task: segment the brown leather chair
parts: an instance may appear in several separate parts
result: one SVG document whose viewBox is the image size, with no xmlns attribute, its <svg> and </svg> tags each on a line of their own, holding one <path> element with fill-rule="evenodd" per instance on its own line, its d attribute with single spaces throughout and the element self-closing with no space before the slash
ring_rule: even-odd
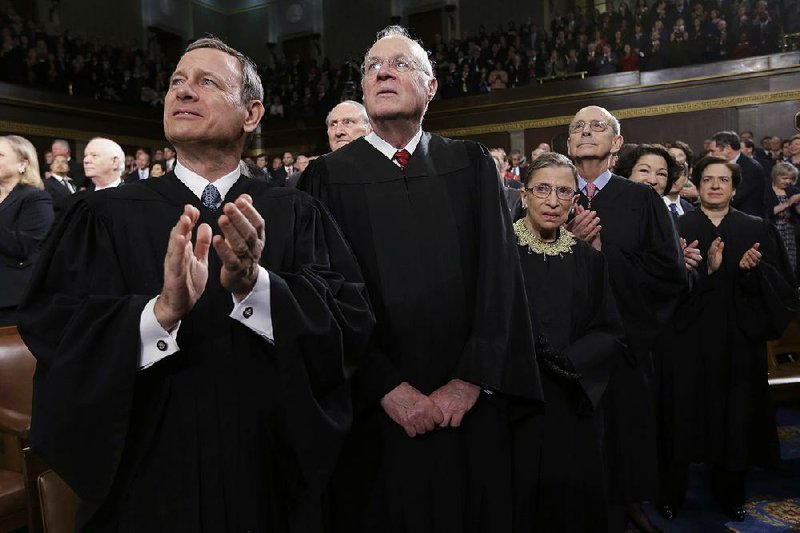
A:
<svg viewBox="0 0 800 533">
<path fill-rule="evenodd" d="M 30 513 L 28 528 L 29 533 L 74 533 L 76 517 L 79 504 L 79 498 L 69 486 L 53 470 L 49 469 L 37 455 L 28 447 L 24 451 L 24 472 L 28 495 L 28 506 Z"/>
<path fill-rule="evenodd" d="M 36 363 L 34 358 L 22 341 L 15 327 L 2 327 L 0 331 L 0 531 L 9 531 L 26 525 L 28 521 L 23 465 L 22 449 L 27 445 L 30 428 L 32 405 L 32 381 Z"/>
</svg>

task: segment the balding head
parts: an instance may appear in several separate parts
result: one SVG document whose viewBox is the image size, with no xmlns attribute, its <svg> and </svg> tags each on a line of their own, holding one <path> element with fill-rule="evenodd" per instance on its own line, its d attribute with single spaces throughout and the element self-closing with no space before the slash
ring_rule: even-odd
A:
<svg viewBox="0 0 800 533">
<path fill-rule="evenodd" d="M 329 144 L 331 151 L 335 151 L 350 142 L 360 137 L 367 135 L 371 130 L 366 110 L 362 104 L 351 100 L 347 100 L 340 103 L 333 108 L 328 114 L 325 121 L 326 125 Z"/>
</svg>

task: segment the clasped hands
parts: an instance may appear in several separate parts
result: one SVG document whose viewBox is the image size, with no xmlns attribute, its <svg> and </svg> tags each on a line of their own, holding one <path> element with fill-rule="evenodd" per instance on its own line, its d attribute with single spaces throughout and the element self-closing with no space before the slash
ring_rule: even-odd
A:
<svg viewBox="0 0 800 533">
<path fill-rule="evenodd" d="M 459 427 L 466 413 L 475 405 L 480 393 L 480 388 L 476 385 L 458 379 L 454 379 L 427 396 L 406 382 L 400 384 L 382 398 L 380 403 L 387 415 L 395 422 L 401 426 L 409 437 L 414 437 L 432 431 L 437 428 L 454 427 Z"/>
<path fill-rule="evenodd" d="M 575 212 L 576 216 L 565 226 L 576 238 L 583 240 L 591 245 L 597 250 L 601 250 L 602 246 L 600 232 L 602 228 L 600 224 L 600 220 L 595 211 L 590 211 L 579 205 L 575 205 Z"/>
<path fill-rule="evenodd" d="M 208 250 L 213 245 L 222 262 L 220 277 L 221 285 L 238 299 L 244 299 L 252 290 L 258 277 L 258 264 L 265 245 L 265 222 L 253 205 L 252 197 L 244 193 L 234 201 L 224 205 L 218 223 L 223 235 L 212 235 L 211 227 L 204 223 L 197 228 L 196 242 L 192 243 L 192 232 L 199 219 L 199 209 L 187 204 L 179 220 L 171 231 L 164 263 L 164 285 L 154 307 L 155 317 L 165 330 L 170 331 L 189 313 L 203 293 L 208 279 Z"/>
</svg>

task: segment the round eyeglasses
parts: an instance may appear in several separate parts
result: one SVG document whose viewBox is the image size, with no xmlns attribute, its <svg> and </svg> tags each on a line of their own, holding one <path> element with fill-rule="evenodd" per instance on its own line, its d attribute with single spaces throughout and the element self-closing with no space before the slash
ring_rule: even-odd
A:
<svg viewBox="0 0 800 533">
<path fill-rule="evenodd" d="M 398 73 L 405 73 L 419 68 L 414 61 L 403 57 L 398 57 L 386 60 L 372 57 L 366 60 L 362 67 L 362 73 L 366 76 L 376 76 L 384 64 L 390 69 Z"/>
<path fill-rule="evenodd" d="M 549 197 L 554 190 L 556 194 L 556 197 L 560 200 L 570 200 L 574 197 L 576 190 L 567 186 L 563 186 L 553 187 L 552 185 L 545 183 L 539 183 L 530 188 L 525 187 L 526 191 L 541 199 L 545 199 Z"/>
<path fill-rule="evenodd" d="M 588 124 L 591 130 L 595 132 L 604 132 L 609 127 L 609 123 L 605 121 L 601 120 L 592 120 L 588 122 L 588 123 L 582 120 L 580 120 L 570 124 L 569 128 L 569 132 L 572 134 L 582 132 L 584 131 L 586 125 Z"/>
</svg>

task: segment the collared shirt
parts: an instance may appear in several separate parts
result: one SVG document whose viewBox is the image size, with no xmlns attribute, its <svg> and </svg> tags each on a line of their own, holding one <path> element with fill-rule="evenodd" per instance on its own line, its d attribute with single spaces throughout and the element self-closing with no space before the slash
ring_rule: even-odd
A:
<svg viewBox="0 0 800 533">
<path fill-rule="evenodd" d="M 677 200 L 673 201 L 666 196 L 661 197 L 664 201 L 668 209 L 670 209 L 670 205 L 675 204 L 676 206 L 677 212 L 679 216 L 684 216 L 685 212 L 682 206 L 679 197 Z"/>
<path fill-rule="evenodd" d="M 234 306 L 230 318 L 238 321 L 270 342 L 274 342 L 274 334 L 271 313 L 269 272 L 259 265 L 258 275 L 252 291 L 240 301 L 232 295 Z M 139 368 L 144 369 L 179 350 L 177 339 L 180 322 L 170 331 L 164 330 L 156 318 L 154 308 L 157 297 L 149 301 L 142 312 L 140 320 L 140 349 Z M 175 175 L 199 200 L 206 186 L 211 182 L 177 162 L 175 168 Z M 234 170 L 213 182 L 224 200 L 230 190 L 239 178 L 240 173 L 238 165 Z"/>
<path fill-rule="evenodd" d="M 52 178 L 56 179 L 60 184 L 66 188 L 72 193 L 74 193 L 76 189 L 69 178 L 65 176 L 64 177 L 57 175 L 53 172 Z"/>
<path fill-rule="evenodd" d="M 594 195 L 597 195 L 605 186 L 609 182 L 612 175 L 610 170 L 607 170 L 600 174 L 593 182 L 597 189 Z M 578 182 L 579 190 L 586 196 L 586 186 L 587 182 L 584 178 L 579 175 L 578 178 Z"/>
<path fill-rule="evenodd" d="M 137 172 L 140 180 L 148 179 L 149 175 L 149 171 L 148 167 L 143 169 L 137 169 Z"/>
<path fill-rule="evenodd" d="M 365 136 L 365 140 L 398 166 L 400 166 L 398 162 L 394 159 L 395 153 L 399 150 L 380 138 L 374 131 Z M 400 150 L 405 149 L 412 155 L 418 145 L 422 135 L 421 127 L 405 147 Z"/>
<path fill-rule="evenodd" d="M 741 155 L 741 152 L 737 152 L 736 156 L 728 162 L 732 163 L 737 164 L 738 161 Z"/>
<path fill-rule="evenodd" d="M 106 185 L 95 185 L 95 189 L 93 190 L 97 191 L 105 189 L 112 188 L 119 186 L 122 182 L 121 178 L 117 178 L 117 179 Z"/>
</svg>

